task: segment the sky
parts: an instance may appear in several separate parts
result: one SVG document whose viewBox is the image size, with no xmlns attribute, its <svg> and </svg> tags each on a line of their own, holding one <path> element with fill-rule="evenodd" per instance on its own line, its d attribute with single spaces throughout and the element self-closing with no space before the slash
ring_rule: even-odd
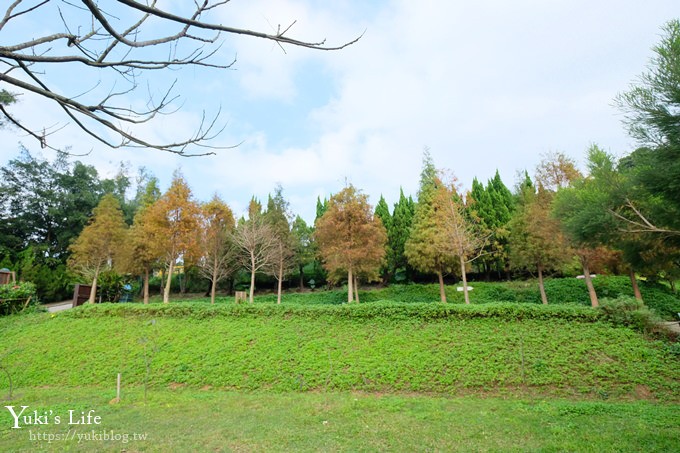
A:
<svg viewBox="0 0 680 453">
<path fill-rule="evenodd" d="M 362 35 L 357 43 L 339 51 L 328 52 L 284 46 L 285 52 L 274 42 L 223 34 L 214 62 L 237 62 L 228 70 L 189 67 L 174 71 L 153 71 L 141 79 L 140 88 L 124 97 L 126 105 L 143 106 L 149 93 L 157 96 L 174 83 L 176 113 L 159 117 L 138 131 L 148 137 L 165 140 L 192 135 L 203 113 L 219 116 L 218 123 L 226 127 L 211 145 L 236 148 L 217 150 L 215 156 L 185 158 L 155 150 L 108 148 L 86 136 L 43 99 L 24 93 L 10 111 L 34 127 L 65 126 L 49 138 L 50 145 L 89 155 L 73 158 L 95 166 L 103 177 L 113 177 L 122 160 L 133 170 L 142 165 L 159 178 L 164 191 L 179 168 L 199 201 L 206 201 L 216 192 L 240 215 L 253 195 L 264 201 L 280 183 L 293 213 L 313 222 L 317 197 L 328 197 L 350 183 L 365 192 L 374 205 L 382 194 L 390 206 L 397 201 L 401 187 L 408 196 L 417 194 L 423 151 L 427 146 L 437 167 L 453 171 L 466 191 L 475 176 L 484 183 L 498 172 L 510 188 L 524 169 L 532 175 L 543 154 L 560 151 L 581 163 L 589 146 L 596 144 L 619 157 L 636 148 L 621 122 L 622 115 L 613 102 L 616 95 L 628 89 L 646 68 L 667 21 L 680 17 L 678 0 L 541 1 L 537 0 L 428 1 L 304 0 L 233 0 L 210 15 L 210 21 L 271 33 L 296 21 L 288 35 L 314 41 L 325 39 L 329 45 L 341 44 Z M 68 96 L 95 97 L 119 83 L 107 75 L 76 66 L 40 68 L 43 79 Z M 55 10 L 41 9 L 21 17 L 0 32 L 2 46 L 20 39 L 64 30 Z M 19 154 L 19 143 L 50 159 L 54 154 L 14 127 L 0 130 L 0 165 Z M 189 2 L 165 0 L 158 3 L 170 11 L 181 12 Z"/>
</svg>

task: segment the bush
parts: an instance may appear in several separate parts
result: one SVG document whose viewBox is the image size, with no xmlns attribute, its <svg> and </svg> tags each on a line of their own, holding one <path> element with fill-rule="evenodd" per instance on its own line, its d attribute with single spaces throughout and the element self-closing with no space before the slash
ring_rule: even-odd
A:
<svg viewBox="0 0 680 453">
<path fill-rule="evenodd" d="M 602 299 L 600 309 L 605 319 L 615 325 L 619 325 L 629 327 L 642 333 L 654 335 L 660 334 L 662 330 L 659 325 L 661 320 L 658 316 L 640 301 L 631 296 L 620 296 L 615 299 Z"/>
<path fill-rule="evenodd" d="M 38 300 L 36 290 L 36 285 L 30 282 L 20 282 L 16 284 L 12 284 L 0 285 L 0 315 L 5 315 L 21 311 L 27 302 L 32 305 L 36 305 Z"/>
<path fill-rule="evenodd" d="M 474 305 L 433 304 L 429 303 L 401 303 L 390 301 L 377 301 L 369 304 L 336 305 L 288 304 L 226 304 L 211 305 L 200 302 L 177 302 L 170 304 L 153 304 L 149 305 L 129 304 L 112 304 L 90 305 L 80 307 L 60 313 L 59 316 L 74 318 L 118 317 L 207 319 L 212 318 L 297 318 L 310 319 L 327 318 L 339 320 L 368 321 L 377 319 L 388 320 L 409 320 L 426 321 L 452 319 L 459 320 L 490 318 L 506 321 L 558 319 L 568 321 L 591 323 L 601 320 L 601 313 L 591 308 L 565 305 L 548 306 L 529 304 L 497 303 Z"/>
</svg>

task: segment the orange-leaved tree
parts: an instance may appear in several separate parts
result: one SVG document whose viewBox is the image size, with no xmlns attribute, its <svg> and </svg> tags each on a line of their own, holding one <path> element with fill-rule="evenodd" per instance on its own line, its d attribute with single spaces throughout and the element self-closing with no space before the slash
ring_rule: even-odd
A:
<svg viewBox="0 0 680 453">
<path fill-rule="evenodd" d="M 211 280 L 211 304 L 215 303 L 216 288 L 219 281 L 228 277 L 234 271 L 234 256 L 232 244 L 232 236 L 235 226 L 234 216 L 228 205 L 215 194 L 211 200 L 201 206 L 201 214 L 200 218 L 201 224 L 200 236 L 201 240 L 201 253 L 197 263 L 202 275 Z"/>
<path fill-rule="evenodd" d="M 558 268 L 569 260 L 573 255 L 566 239 L 562 233 L 558 220 L 551 216 L 551 206 L 553 194 L 541 186 L 537 191 L 527 176 L 525 181 L 520 187 L 520 192 L 516 212 L 509 224 L 510 232 L 510 256 L 511 266 L 516 269 L 537 270 L 540 295 L 543 304 L 548 304 L 544 283 L 544 272 Z"/>
<path fill-rule="evenodd" d="M 467 264 L 473 261 L 481 255 L 489 235 L 484 233 L 479 222 L 472 218 L 467 210 L 463 197 L 458 193 L 456 179 L 452 176 L 446 183 L 442 177 L 436 177 L 434 201 L 436 224 L 440 230 L 439 234 L 443 235 L 444 241 L 440 245 L 444 254 L 457 260 L 459 265 L 463 286 L 464 299 L 466 304 L 470 304 L 469 291 L 466 270 Z"/>
<path fill-rule="evenodd" d="M 189 186 L 180 174 L 175 172 L 170 188 L 149 209 L 149 227 L 167 267 L 167 279 L 163 294 L 163 302 L 168 304 L 172 277 L 175 266 L 178 260 L 182 259 L 185 266 L 195 260 L 199 254 L 199 205 L 194 200 Z"/>
<path fill-rule="evenodd" d="M 153 214 L 152 205 L 161 197 L 157 185 L 157 181 L 154 177 L 147 185 L 140 201 L 140 205 L 134 217 L 133 223 L 128 232 L 125 246 L 122 250 L 123 259 L 122 268 L 127 272 L 137 275 L 143 275 L 143 304 L 149 304 L 149 281 L 150 275 L 154 268 L 158 267 L 160 259 L 163 255 L 153 224 Z"/>
<path fill-rule="evenodd" d="M 404 247 L 405 256 L 412 267 L 424 273 L 433 273 L 437 275 L 440 289 L 440 300 L 446 303 L 446 296 L 443 275 L 455 269 L 455 259 L 448 251 L 449 246 L 444 227 L 441 222 L 444 219 L 436 214 L 437 208 L 435 204 L 437 189 L 441 182 L 437 176 L 437 172 L 429 152 L 425 151 L 423 159 L 423 168 L 421 173 L 419 193 L 409 236 Z"/>
<path fill-rule="evenodd" d="M 96 294 L 98 277 L 101 271 L 112 267 L 119 251 L 122 249 L 125 239 L 127 226 L 119 203 L 116 197 L 111 194 L 106 194 L 95 209 L 89 223 L 70 247 L 71 253 L 68 266 L 78 274 L 92 281 L 89 303 L 94 303 Z"/>
<path fill-rule="evenodd" d="M 356 190 L 354 186 L 350 185 L 329 199 L 327 211 L 317 221 L 314 235 L 319 247 L 319 252 L 322 258 L 324 266 L 330 274 L 330 278 L 337 278 L 340 273 L 346 273 L 348 285 L 348 303 L 354 300 L 353 287 L 357 282 L 357 275 L 364 274 L 369 279 L 378 279 L 378 271 L 385 255 L 385 249 L 387 238 L 386 231 L 379 218 L 373 215 L 373 209 L 367 200 L 367 196 Z"/>
</svg>

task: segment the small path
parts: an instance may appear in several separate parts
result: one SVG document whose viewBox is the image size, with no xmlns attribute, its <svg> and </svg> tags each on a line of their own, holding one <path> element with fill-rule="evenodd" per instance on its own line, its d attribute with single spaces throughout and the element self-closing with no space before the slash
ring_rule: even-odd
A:
<svg viewBox="0 0 680 453">
<path fill-rule="evenodd" d="M 72 308 L 72 301 L 62 301 L 64 302 L 60 302 L 42 305 L 47 309 L 48 312 L 53 313 L 60 311 L 61 311 Z"/>
<path fill-rule="evenodd" d="M 664 327 L 673 332 L 680 333 L 680 322 L 678 321 L 675 321 L 671 322 L 663 322 L 661 323 Z"/>
</svg>

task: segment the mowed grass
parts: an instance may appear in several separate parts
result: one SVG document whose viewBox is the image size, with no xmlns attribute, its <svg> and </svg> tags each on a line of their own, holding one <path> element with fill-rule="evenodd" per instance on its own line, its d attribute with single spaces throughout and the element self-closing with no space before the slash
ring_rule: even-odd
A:
<svg viewBox="0 0 680 453">
<path fill-rule="evenodd" d="M 635 331 L 591 320 L 578 322 L 579 310 L 564 308 L 566 314 L 578 320 L 558 319 L 554 308 L 531 307 L 517 313 L 540 315 L 544 311 L 554 313 L 546 319 L 459 318 L 408 318 L 391 304 L 375 305 L 371 308 L 336 307 L 293 310 L 281 307 L 226 316 L 207 316 L 204 305 L 188 304 L 175 306 L 181 317 L 144 317 L 144 307 L 130 311 L 124 307 L 111 310 L 105 305 L 56 315 L 38 314 L 0 319 L 3 361 L 17 387 L 111 386 L 117 373 L 122 373 L 125 386 L 138 386 L 147 382 L 152 389 L 179 385 L 195 388 L 210 386 L 217 389 L 282 392 L 332 391 L 411 392 L 428 394 L 539 397 L 576 397 L 600 399 L 645 399 L 677 402 L 680 398 L 680 369 L 677 358 L 665 343 L 650 341 Z M 347 318 L 323 315 L 323 311 L 350 314 L 380 312 L 380 317 Z M 0 375 L 0 390 L 7 388 L 7 379 Z M 418 312 L 422 309 L 410 303 L 407 310 Z M 477 307 L 471 313 L 483 312 L 489 307 Z M 513 307 L 500 312 L 515 313 Z"/>
<path fill-rule="evenodd" d="M 531 451 L 554 452 L 562 451 L 615 452 L 629 451 L 662 452 L 677 451 L 680 416 L 677 406 L 642 402 L 609 402 L 453 397 L 449 398 L 418 395 L 381 395 L 352 392 L 332 393 L 247 393 L 227 391 L 184 389 L 151 391 L 145 405 L 142 388 L 125 389 L 120 404 L 108 404 L 115 392 L 98 388 L 54 388 L 21 390 L 13 405 L 28 405 L 30 410 L 52 410 L 54 415 L 62 415 L 62 424 L 10 429 L 12 418 L 6 410 L 0 411 L 0 451 L 141 451 L 156 452 L 185 451 L 294 451 L 298 452 L 315 451 L 496 451 L 519 452 Z M 101 419 L 101 425 L 68 426 L 65 415 L 70 409 L 79 412 L 93 410 Z M 68 440 L 36 440 L 35 434 L 68 436 Z M 93 433 L 100 438 L 96 440 L 80 437 Z M 134 434 L 146 436 L 145 440 L 134 439 Z M 112 440 L 104 440 L 103 433 L 107 433 Z"/>
</svg>

